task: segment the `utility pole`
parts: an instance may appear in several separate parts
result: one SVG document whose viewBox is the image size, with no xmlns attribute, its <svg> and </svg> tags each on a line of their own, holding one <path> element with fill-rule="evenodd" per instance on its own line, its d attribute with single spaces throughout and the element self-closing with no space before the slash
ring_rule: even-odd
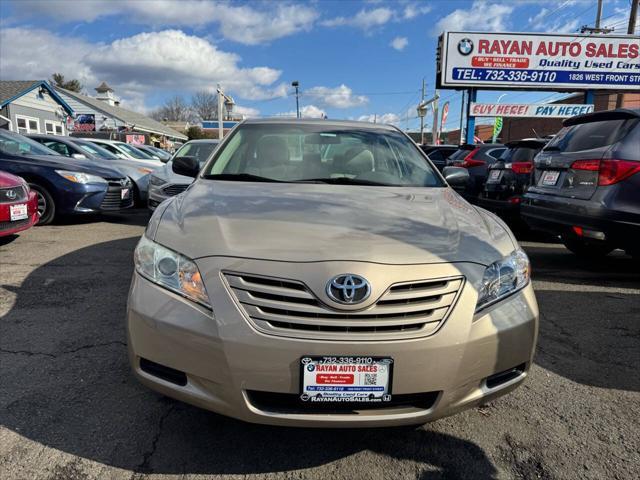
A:
<svg viewBox="0 0 640 480">
<path fill-rule="evenodd" d="M 219 84 L 217 86 L 217 100 L 218 132 L 218 138 L 221 142 L 224 134 L 223 125 L 223 109 L 224 93 L 221 88 Z"/>
<path fill-rule="evenodd" d="M 422 144 L 426 143 L 424 141 L 424 116 L 420 116 L 420 139 L 421 139 L 420 143 Z M 424 102 L 425 98 L 425 80 L 423 77 L 422 84 L 421 103 Z"/>
<path fill-rule="evenodd" d="M 299 100 L 299 83 L 296 79 L 295 81 L 293 81 L 291 85 L 295 88 L 296 102 L 296 118 L 298 119 L 302 118 L 300 117 Z"/>
<path fill-rule="evenodd" d="M 594 27 L 589 27 L 586 25 L 581 26 L 581 33 L 589 33 L 593 34 L 594 33 L 599 34 L 597 33 L 607 34 L 612 32 L 615 28 L 601 28 L 601 21 L 603 5 L 603 0 L 598 0 L 597 12 L 596 19 Z M 637 0 L 631 0 L 634 1 L 637 5 Z"/>
<path fill-rule="evenodd" d="M 635 33 L 636 21 L 640 0 L 631 0 L 631 4 L 630 15 L 628 25 L 627 34 L 632 35 Z M 624 93 L 618 93 L 616 100 L 616 108 L 622 108 L 624 101 Z"/>
</svg>

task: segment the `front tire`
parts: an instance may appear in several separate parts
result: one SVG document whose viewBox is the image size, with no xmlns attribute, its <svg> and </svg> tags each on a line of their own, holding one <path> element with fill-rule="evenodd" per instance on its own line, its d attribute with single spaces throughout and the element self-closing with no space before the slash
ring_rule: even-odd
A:
<svg viewBox="0 0 640 480">
<path fill-rule="evenodd" d="M 606 242 L 591 243 L 579 238 L 564 236 L 561 237 L 564 246 L 573 253 L 581 257 L 588 258 L 600 258 L 606 256 L 616 248 Z"/>
<path fill-rule="evenodd" d="M 40 226 L 49 224 L 54 220 L 56 210 L 53 198 L 46 188 L 36 184 L 30 183 L 29 187 L 36 193 L 38 202 L 38 212 L 40 215 L 39 219 L 36 225 Z"/>
</svg>

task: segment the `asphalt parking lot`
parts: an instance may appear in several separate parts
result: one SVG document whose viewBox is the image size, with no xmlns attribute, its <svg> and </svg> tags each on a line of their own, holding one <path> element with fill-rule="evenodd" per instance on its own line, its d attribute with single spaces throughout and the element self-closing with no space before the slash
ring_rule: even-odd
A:
<svg viewBox="0 0 640 480">
<path fill-rule="evenodd" d="M 132 252 L 148 218 L 142 211 L 59 225 L 34 228 L 14 238 L 0 240 L 0 478 L 6 479 L 245 478 L 294 479 L 429 479 L 452 478 L 632 479 L 640 476 L 640 267 L 620 252 L 598 262 L 584 262 L 555 243 L 522 242 L 532 261 L 534 282 L 541 311 L 540 339 L 532 373 L 525 386 L 489 405 L 417 428 L 354 430 L 285 429 L 246 424 L 161 397 L 138 384 L 130 374 L 126 355 L 124 321 L 126 297 L 132 270 Z"/>
</svg>

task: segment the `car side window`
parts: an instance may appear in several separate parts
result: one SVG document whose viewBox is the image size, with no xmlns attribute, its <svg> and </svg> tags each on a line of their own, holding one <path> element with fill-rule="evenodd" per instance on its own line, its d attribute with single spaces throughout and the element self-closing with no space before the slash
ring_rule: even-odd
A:
<svg viewBox="0 0 640 480">
<path fill-rule="evenodd" d="M 51 149 L 62 155 L 67 156 L 71 156 L 72 152 L 69 149 L 67 145 L 61 142 L 53 141 L 46 141 L 48 142 L 44 142 L 45 146 L 46 146 Z"/>
</svg>

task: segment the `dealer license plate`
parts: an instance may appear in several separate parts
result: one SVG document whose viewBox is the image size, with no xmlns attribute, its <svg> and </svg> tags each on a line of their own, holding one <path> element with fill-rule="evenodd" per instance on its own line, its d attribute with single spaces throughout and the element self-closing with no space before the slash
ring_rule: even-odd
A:
<svg viewBox="0 0 640 480">
<path fill-rule="evenodd" d="M 391 401 L 391 394 L 393 359 L 384 357 L 316 357 L 308 356 L 301 358 L 301 390 L 300 399 L 304 402 L 316 403 L 321 402 L 334 403 L 343 402 L 364 403 L 387 402 Z"/>
<path fill-rule="evenodd" d="M 489 181 L 490 181 L 494 182 L 499 180 L 501 176 L 502 171 L 500 170 L 491 170 L 489 176 Z"/>
<path fill-rule="evenodd" d="M 557 182 L 560 175 L 560 171 L 559 171 L 548 170 L 543 172 L 540 182 L 541 185 L 546 186 L 555 186 Z"/>
<path fill-rule="evenodd" d="M 18 204 L 10 206 L 10 221 L 15 221 L 22 220 L 28 218 L 27 204 Z"/>
<path fill-rule="evenodd" d="M 129 197 L 130 188 L 125 188 L 121 190 L 121 199 L 125 199 Z"/>
</svg>

